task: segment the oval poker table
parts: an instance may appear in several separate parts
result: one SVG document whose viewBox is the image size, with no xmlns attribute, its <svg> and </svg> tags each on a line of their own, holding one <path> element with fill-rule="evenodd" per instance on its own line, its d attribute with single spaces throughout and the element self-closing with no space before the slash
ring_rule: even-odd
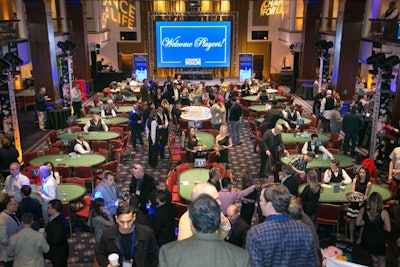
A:
<svg viewBox="0 0 400 267">
<path fill-rule="evenodd" d="M 57 135 L 57 138 L 61 140 L 73 140 L 77 139 L 78 134 L 82 133 L 83 134 L 86 141 L 105 141 L 113 139 L 119 138 L 120 134 L 116 132 L 111 131 L 105 132 L 106 131 L 90 132 L 87 133 L 82 131 L 80 132 L 66 133 L 62 133 Z"/>
<path fill-rule="evenodd" d="M 307 169 L 318 168 L 329 168 L 331 162 L 330 158 L 325 159 L 324 160 L 322 155 L 317 155 L 319 156 L 312 161 L 307 164 Z M 333 154 L 334 158 L 338 160 L 340 163 L 340 167 L 342 168 L 346 168 L 354 165 L 353 158 L 352 158 L 348 156 L 337 154 Z M 301 154 L 294 154 L 286 157 L 281 157 L 281 162 L 285 164 L 288 164 L 294 157 L 298 155 L 303 155 Z"/>
<path fill-rule="evenodd" d="M 342 203 L 345 202 L 349 202 L 346 198 L 346 193 L 351 192 L 352 186 L 352 184 L 350 184 L 344 185 L 344 189 L 340 189 L 338 193 L 334 193 L 334 185 L 335 184 L 332 183 L 328 184 L 321 184 L 321 185 L 324 189 L 320 196 L 319 202 L 338 202 Z M 392 193 L 388 189 L 376 184 L 372 184 L 371 191 L 370 193 L 375 192 L 376 192 L 380 193 L 383 199 L 383 200 L 387 200 L 391 198 L 392 197 Z M 303 191 L 306 185 L 307 184 L 302 184 L 304 185 L 299 186 L 298 191 L 300 195 L 302 191 Z"/>
<path fill-rule="evenodd" d="M 86 188 L 82 186 L 77 184 L 61 183 L 57 185 L 57 187 L 58 199 L 62 201 L 63 202 L 71 202 L 81 198 L 86 192 Z M 31 183 L 32 193 L 32 197 L 36 198 L 41 201 L 41 197 L 40 196 L 36 194 L 36 189 L 42 185 L 32 184 Z"/>
<path fill-rule="evenodd" d="M 293 133 L 282 133 L 282 140 L 284 143 L 291 142 L 298 142 L 303 143 L 311 140 L 311 133 L 307 133 L 307 135 L 305 135 L 302 133 L 296 133 L 296 135 L 295 137 Z M 330 137 L 328 135 L 320 133 L 318 133 L 318 139 L 323 142 L 329 141 L 330 139 Z"/>
<path fill-rule="evenodd" d="M 69 167 L 84 166 L 94 166 L 103 163 L 106 159 L 104 156 L 96 154 L 87 154 L 83 155 L 77 154 L 75 159 L 73 159 L 67 154 L 54 154 L 50 155 L 46 155 L 37 157 L 33 159 L 28 163 L 33 166 L 38 166 L 43 164 L 43 163 L 48 161 L 53 163 L 54 166 L 65 166 Z"/>
<path fill-rule="evenodd" d="M 256 101 L 260 101 L 262 100 L 257 100 L 257 95 L 252 95 L 248 96 L 242 97 L 243 100 L 252 102 Z M 278 95 L 276 95 L 273 100 L 277 100 L 277 101 L 282 102 L 286 101 L 286 97 Z M 264 101 L 267 102 L 271 102 L 272 100 L 267 100 L 269 101 Z"/>
<path fill-rule="evenodd" d="M 180 110 L 183 111 L 180 117 L 182 119 L 188 121 L 201 121 L 210 120 L 211 118 L 211 112 L 209 107 L 199 106 L 189 106 L 181 108 L 183 109 Z"/>
<path fill-rule="evenodd" d="M 304 124 L 307 125 L 311 124 L 311 120 L 307 118 L 302 118 L 303 121 L 304 119 Z M 265 118 L 257 118 L 255 121 L 260 124 L 262 124 L 262 123 L 264 119 Z M 283 124 L 284 122 L 284 120 L 280 119 L 276 122 L 279 124 Z M 251 107 L 258 107 L 256 106 L 252 106 L 248 108 L 251 109 Z M 322 134 L 317 134 L 320 135 Z M 307 141 L 309 141 L 308 139 Z M 265 110 L 265 107 L 264 108 Z M 282 137 L 283 139 L 283 136 Z"/>
<path fill-rule="evenodd" d="M 102 118 L 102 119 L 107 125 L 120 124 L 126 123 L 128 122 L 128 118 L 120 117 L 113 117 L 111 118 Z M 79 118 L 77 121 L 78 124 L 83 125 L 85 124 L 93 118 L 90 117 L 82 117 L 84 118 Z"/>
<path fill-rule="evenodd" d="M 117 106 L 117 113 L 128 113 L 132 110 L 132 106 Z M 90 112 L 96 113 L 100 113 L 101 111 L 99 107 L 92 107 L 91 109 L 90 107 Z"/>
<path fill-rule="evenodd" d="M 180 196 L 186 200 L 190 201 L 191 199 L 191 193 L 193 188 L 197 183 L 202 182 L 206 182 L 209 178 L 209 169 L 201 168 L 193 168 L 195 169 L 190 169 L 183 172 L 179 175 L 178 180 L 178 192 Z"/>
</svg>

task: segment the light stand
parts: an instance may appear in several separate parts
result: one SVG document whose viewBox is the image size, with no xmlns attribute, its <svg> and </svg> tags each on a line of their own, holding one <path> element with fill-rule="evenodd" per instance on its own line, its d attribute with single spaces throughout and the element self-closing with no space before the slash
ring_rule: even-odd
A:
<svg viewBox="0 0 400 267">
<path fill-rule="evenodd" d="M 72 89 L 72 79 L 71 64 L 72 58 L 74 54 L 74 50 L 76 47 L 76 45 L 70 41 L 68 40 L 64 42 L 59 41 L 57 44 L 58 47 L 62 50 L 63 54 L 63 58 L 64 62 L 65 60 L 67 61 L 68 75 L 68 81 L 70 93 L 70 102 L 71 112 L 71 116 L 73 116 L 74 112 L 73 106 L 72 103 L 72 99 L 71 95 Z"/>
<path fill-rule="evenodd" d="M 333 47 L 333 41 L 327 42 L 324 40 L 321 41 L 317 42 L 315 45 L 317 49 L 318 57 L 320 61 L 319 69 L 318 86 L 318 93 L 322 92 L 321 91 L 322 84 L 326 84 L 328 82 L 329 70 L 329 54 L 328 52 L 329 48 Z"/>
<path fill-rule="evenodd" d="M 367 58 L 367 63 L 373 65 L 373 70 L 368 71 L 377 78 L 377 83 L 375 93 L 375 98 L 372 122 L 372 131 L 369 151 L 369 155 L 377 164 L 382 165 L 386 154 L 385 138 L 390 96 L 390 87 L 391 81 L 394 77 L 392 75 L 392 68 L 400 63 L 400 60 L 398 56 L 392 56 L 386 59 L 384 53 L 379 53 Z"/>
<path fill-rule="evenodd" d="M 22 65 L 23 60 L 19 58 L 15 55 L 11 53 L 7 53 L 4 58 L 5 59 L 0 59 L 0 67 L 2 75 L 5 69 L 6 70 L 7 80 L 8 85 L 9 103 L 9 111 L 11 111 L 11 114 L 7 112 L 7 106 L 3 108 L 3 115 L 6 115 L 3 119 L 3 127 L 6 137 L 12 135 L 14 139 L 14 145 L 17 151 L 19 151 L 19 161 L 22 162 L 22 151 L 21 147 L 19 127 L 18 116 L 16 107 L 15 94 L 14 81 L 15 75 L 19 74 L 20 72 L 16 70 L 16 66 Z"/>
</svg>

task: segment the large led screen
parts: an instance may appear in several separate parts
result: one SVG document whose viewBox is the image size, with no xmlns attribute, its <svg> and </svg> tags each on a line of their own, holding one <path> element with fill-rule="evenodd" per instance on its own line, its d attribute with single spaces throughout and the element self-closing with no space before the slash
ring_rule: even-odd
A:
<svg viewBox="0 0 400 267">
<path fill-rule="evenodd" d="M 181 22 L 164 22 L 158 21 L 156 24 L 156 43 L 157 67 L 196 68 L 225 67 L 230 67 L 230 46 L 231 26 L 230 22 L 191 22 L 187 21 Z"/>
</svg>

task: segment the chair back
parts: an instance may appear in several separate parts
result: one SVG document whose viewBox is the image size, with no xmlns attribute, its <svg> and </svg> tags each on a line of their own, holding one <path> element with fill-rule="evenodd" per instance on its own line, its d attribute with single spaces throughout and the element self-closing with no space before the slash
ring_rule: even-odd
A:
<svg viewBox="0 0 400 267">
<path fill-rule="evenodd" d="M 124 130 L 123 127 L 111 126 L 113 127 L 110 127 L 109 131 L 110 129 L 110 131 L 119 133 L 121 138 L 125 135 L 123 135 Z"/>
<path fill-rule="evenodd" d="M 82 178 L 86 178 L 93 177 L 92 172 L 92 170 L 90 166 L 78 166 L 74 167 L 74 173 L 76 177 Z"/>
<path fill-rule="evenodd" d="M 118 173 L 118 161 L 116 160 L 112 161 L 111 161 L 103 165 L 104 169 L 102 170 L 106 171 L 104 170 L 108 170 L 112 172 L 113 172 L 113 173 L 116 177 Z"/>
<path fill-rule="evenodd" d="M 65 181 L 65 183 L 72 184 L 77 184 L 82 186 L 85 187 L 85 180 L 81 178 L 77 177 L 69 177 L 71 178 L 66 178 Z"/>
<path fill-rule="evenodd" d="M 105 149 L 107 149 L 107 142 L 105 141 L 92 141 L 91 144 L 92 150 L 97 153 L 100 148 Z"/>
<path fill-rule="evenodd" d="M 179 220 L 184 213 L 188 210 L 188 205 L 178 202 L 172 202 L 172 203 L 175 207 L 176 211 L 175 216 L 175 221 L 178 222 L 179 222 Z"/>
<path fill-rule="evenodd" d="M 58 154 L 60 153 L 60 149 L 57 147 L 52 147 L 51 149 L 47 150 L 45 150 L 43 151 L 44 155 L 51 155 Z"/>
<path fill-rule="evenodd" d="M 57 166 L 56 169 L 57 170 L 59 174 L 62 179 L 62 183 L 64 179 L 71 177 L 71 168 L 67 166 Z"/>
<path fill-rule="evenodd" d="M 332 224 L 337 224 L 339 220 L 340 212 L 340 205 L 331 204 L 325 203 L 319 203 L 317 213 L 317 220 L 319 223 Z"/>
<path fill-rule="evenodd" d="M 189 163 L 183 163 L 185 164 L 178 165 L 176 168 L 176 174 L 179 178 L 179 176 L 182 172 L 190 169 L 190 167 Z"/>
<path fill-rule="evenodd" d="M 213 163 L 212 168 L 218 168 L 222 177 L 225 177 L 225 172 L 226 170 L 224 166 L 217 163 Z"/>
</svg>

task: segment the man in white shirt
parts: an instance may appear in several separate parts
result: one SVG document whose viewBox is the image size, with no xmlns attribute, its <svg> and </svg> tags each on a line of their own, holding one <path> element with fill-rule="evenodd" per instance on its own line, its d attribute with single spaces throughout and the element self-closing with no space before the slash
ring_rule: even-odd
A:
<svg viewBox="0 0 400 267">
<path fill-rule="evenodd" d="M 87 122 L 83 128 L 85 132 L 96 131 L 108 131 L 108 127 L 104 122 L 104 121 L 99 118 L 98 114 L 94 113 L 92 115 L 92 119 Z"/>
<path fill-rule="evenodd" d="M 302 148 L 302 154 L 307 154 L 307 152 L 312 151 L 316 153 L 316 154 L 320 152 L 326 155 L 332 160 L 334 159 L 334 156 L 322 145 L 322 141 L 319 141 L 318 139 L 318 135 L 315 133 L 314 132 L 311 136 L 311 141 L 309 141 L 305 142 Z"/>
<path fill-rule="evenodd" d="M 57 188 L 57 183 L 55 179 L 50 175 L 50 171 L 48 170 L 47 166 L 41 166 L 39 169 L 39 175 L 42 181 L 42 188 L 37 190 L 36 192 L 42 199 L 42 209 L 43 217 L 46 225 L 49 219 L 49 218 L 47 210 L 49 201 L 54 200 L 52 199 L 57 199 L 58 195 Z"/>
<path fill-rule="evenodd" d="M 74 151 L 80 154 L 89 154 L 91 150 L 90 146 L 84 139 L 84 138 L 83 134 L 78 134 L 76 141 L 76 143 L 74 147 Z"/>
<path fill-rule="evenodd" d="M 20 193 L 20 190 L 23 185 L 30 185 L 30 181 L 28 177 L 20 173 L 20 164 L 16 162 L 12 162 L 14 163 L 11 163 L 9 168 L 10 172 L 10 174 L 6 179 L 4 183 L 4 188 L 2 192 L 3 195 L 6 195 L 14 197 L 18 203 L 22 200 L 22 197 Z"/>
<path fill-rule="evenodd" d="M 347 173 L 345 170 L 339 167 L 339 161 L 336 159 L 332 160 L 331 159 L 330 167 L 325 171 L 323 181 L 325 183 L 340 183 L 341 185 L 348 184 L 352 183 L 352 179 Z"/>
</svg>

